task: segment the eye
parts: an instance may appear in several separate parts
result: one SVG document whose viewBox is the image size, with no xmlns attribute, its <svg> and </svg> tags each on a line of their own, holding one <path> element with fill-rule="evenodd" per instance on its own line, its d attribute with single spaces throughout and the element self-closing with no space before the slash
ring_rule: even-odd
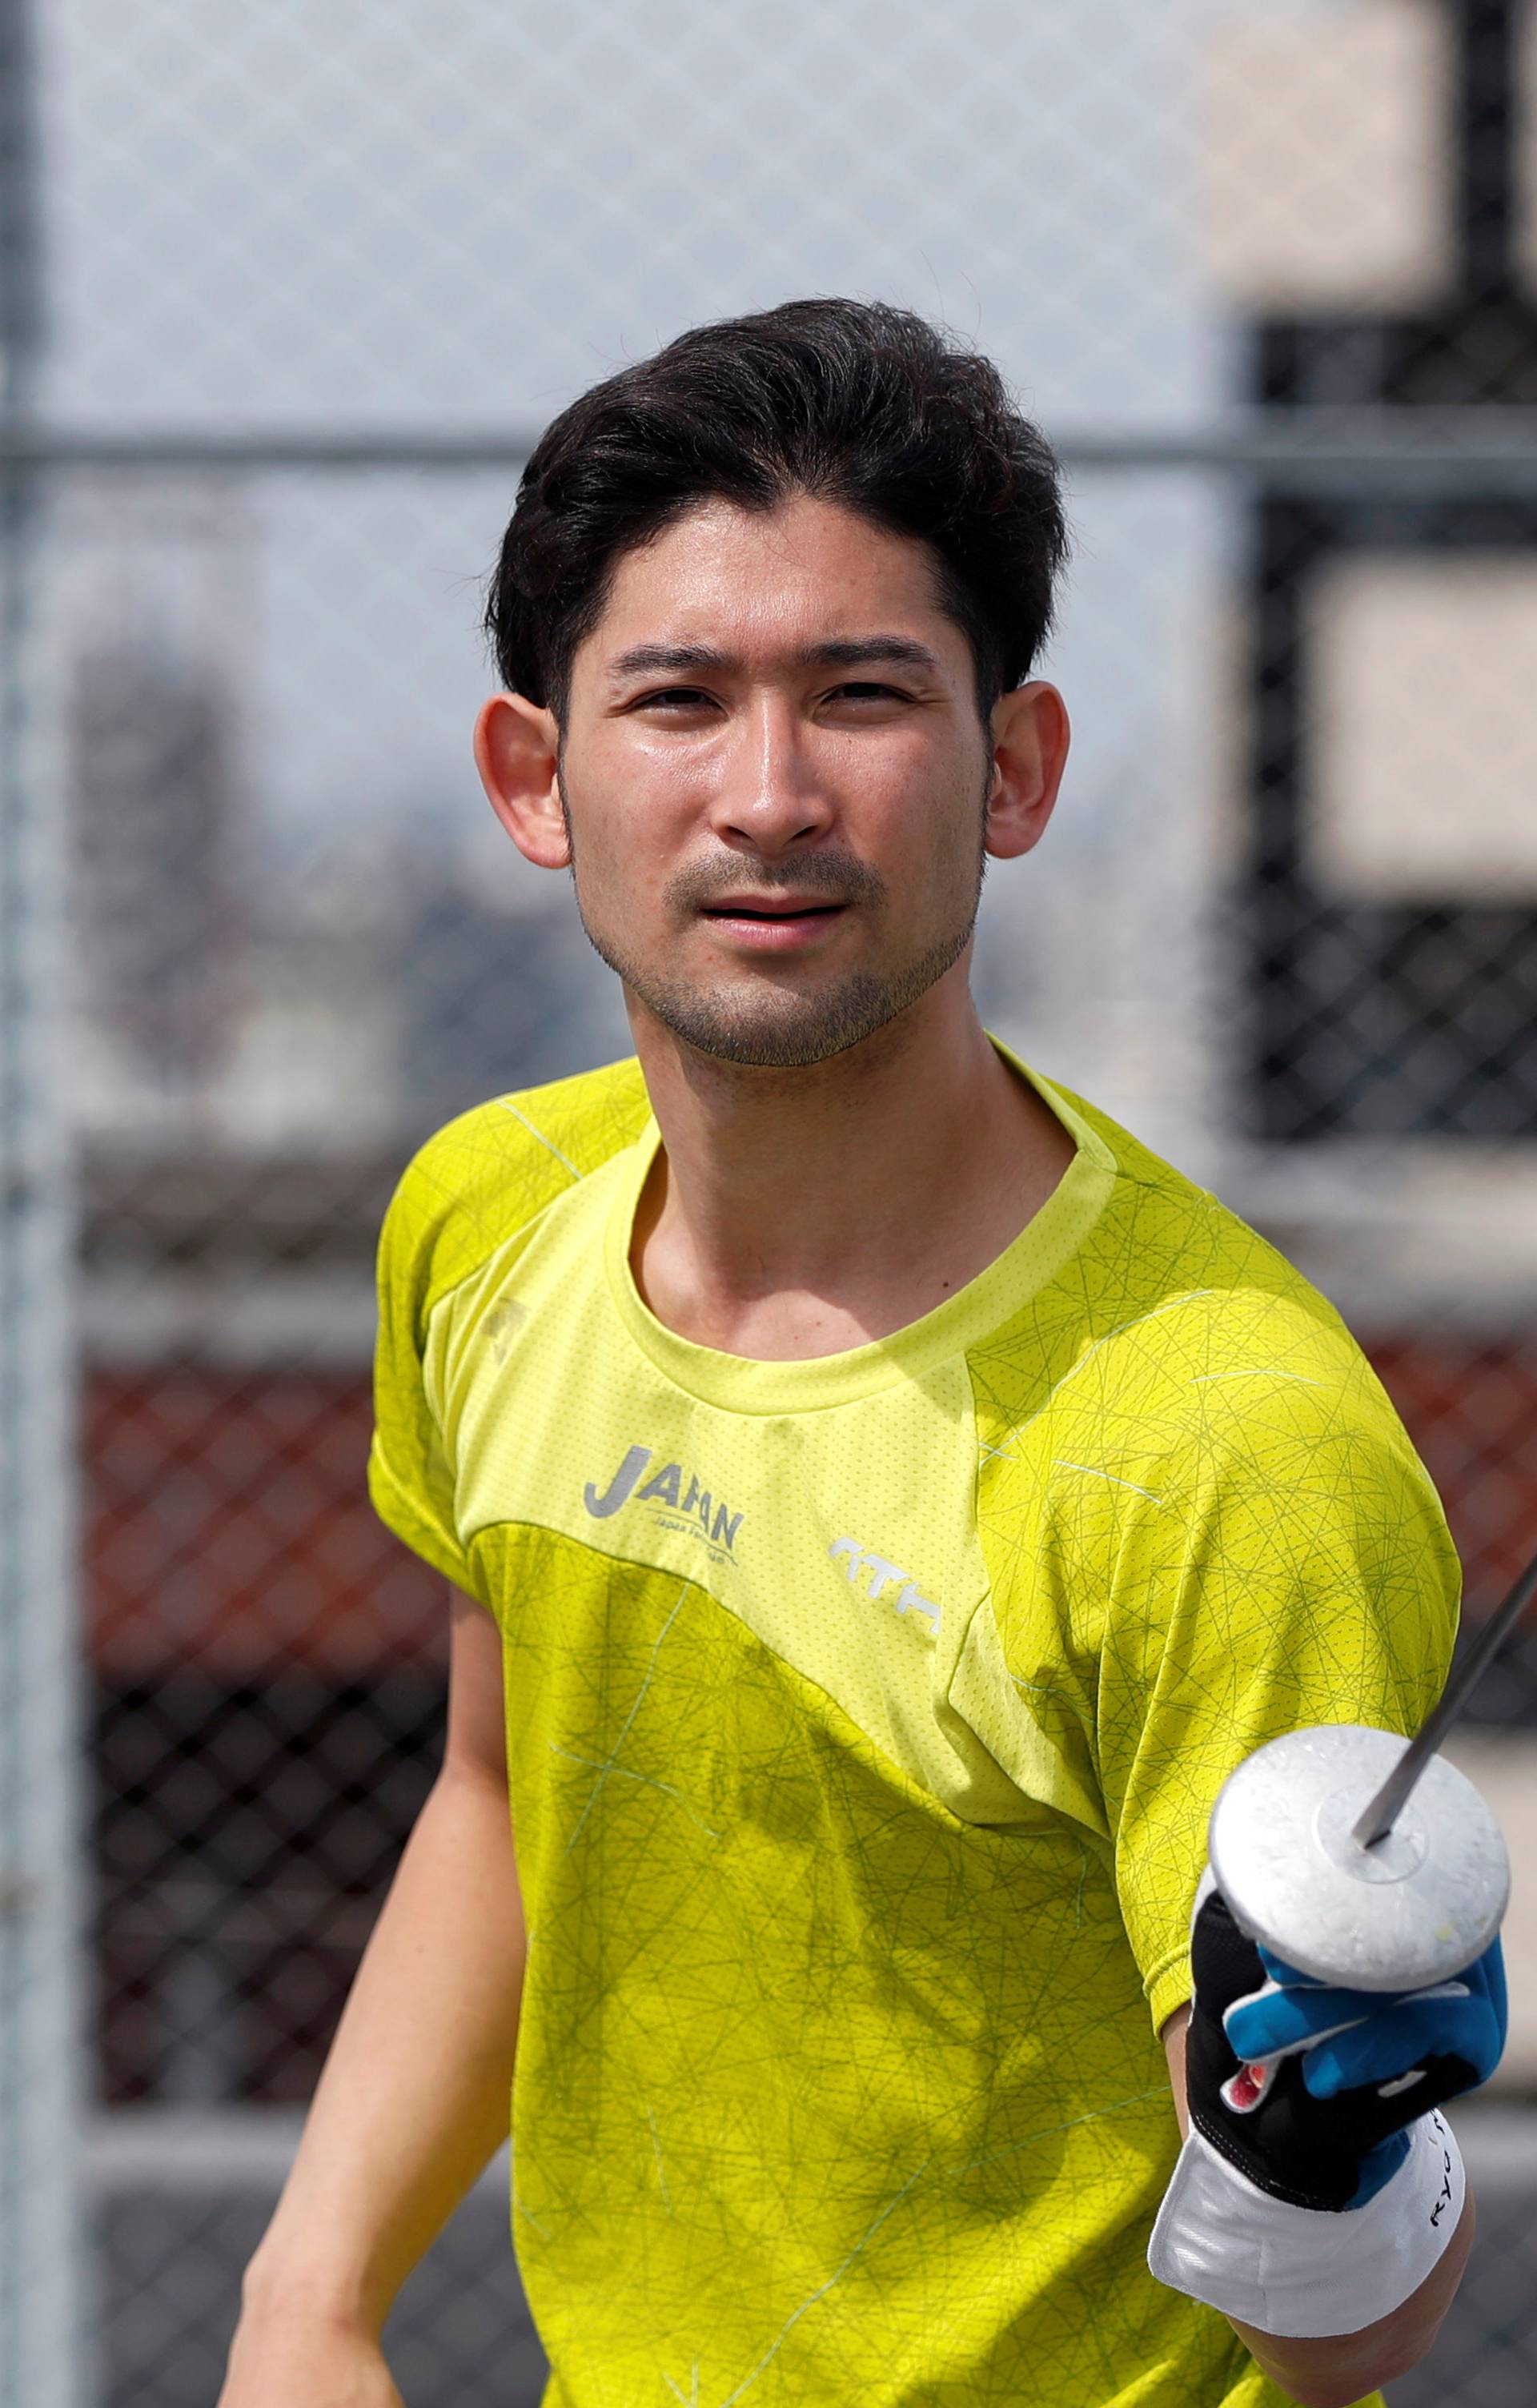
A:
<svg viewBox="0 0 1537 2408">
<path fill-rule="evenodd" d="M 701 689 L 675 687 L 651 692 L 638 697 L 629 707 L 633 710 L 660 710 L 666 711 L 688 710 L 711 706 L 714 698 Z"/>
<path fill-rule="evenodd" d="M 830 692 L 828 701 L 845 700 L 857 703 L 888 701 L 908 702 L 912 697 L 898 687 L 879 681 L 848 681 Z"/>
</svg>

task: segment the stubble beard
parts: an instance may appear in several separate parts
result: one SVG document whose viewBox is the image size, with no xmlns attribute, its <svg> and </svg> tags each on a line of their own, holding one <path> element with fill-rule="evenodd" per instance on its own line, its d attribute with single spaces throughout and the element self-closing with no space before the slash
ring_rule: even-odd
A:
<svg viewBox="0 0 1537 2408">
<path fill-rule="evenodd" d="M 743 1068 L 771 1069 L 809 1068 L 861 1044 L 909 1010 L 961 958 L 975 927 L 986 857 L 979 837 L 974 874 L 966 904 L 948 929 L 918 953 L 882 971 L 856 970 L 808 994 L 745 971 L 740 981 L 711 986 L 668 980 L 633 958 L 617 939 L 596 929 L 582 904 L 573 839 L 570 872 L 582 927 L 596 953 L 640 1003 L 677 1038 L 701 1054 Z M 751 883 L 754 889 L 820 890 L 856 908 L 879 907 L 886 898 L 886 883 L 866 865 L 848 855 L 823 854 L 778 867 L 757 864 Z M 718 868 L 682 873 L 669 883 L 664 898 L 682 925 L 703 899 L 726 901 Z"/>
</svg>

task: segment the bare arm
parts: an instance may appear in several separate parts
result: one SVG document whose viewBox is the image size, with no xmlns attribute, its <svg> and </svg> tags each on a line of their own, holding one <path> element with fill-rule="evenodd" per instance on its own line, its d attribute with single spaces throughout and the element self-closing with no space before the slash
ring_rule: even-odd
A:
<svg viewBox="0 0 1537 2408">
<path fill-rule="evenodd" d="M 1457 2230 L 1429 2276 L 1398 2309 L 1357 2332 L 1325 2339 L 1280 2338 L 1230 2318 L 1233 2328 L 1267 2375 L 1305 2408 L 1349 2408 L 1385 2383 L 1400 2379 L 1427 2354 L 1458 2286 L 1476 2229 L 1472 2188 Z M 1186 2004 L 1161 2028 L 1182 2136 L 1187 2131 L 1185 2043 L 1190 2010 Z"/>
<path fill-rule="evenodd" d="M 443 1767 L 413 1829 L 351 1993 L 314 2098 L 296 2158 L 270 2226 L 246 2274 L 241 2317 L 220 2408 L 392 2408 L 397 2398 L 378 2349 L 378 2337 L 400 2285 L 506 2137 L 525 1943 L 507 1794 L 499 1632 L 481 1605 L 452 1592 L 448 1732 Z"/>
</svg>

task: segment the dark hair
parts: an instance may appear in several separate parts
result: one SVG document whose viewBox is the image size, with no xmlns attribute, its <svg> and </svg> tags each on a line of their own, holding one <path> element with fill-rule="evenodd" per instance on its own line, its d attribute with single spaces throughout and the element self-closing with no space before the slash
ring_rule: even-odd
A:
<svg viewBox="0 0 1537 2408">
<path fill-rule="evenodd" d="M 916 314 L 891 306 L 830 298 L 794 301 L 763 312 L 697 328 L 583 394 L 548 426 L 528 462 L 491 582 L 484 623 L 503 684 L 565 717 L 573 655 L 601 616 L 615 562 L 697 504 L 718 497 L 767 511 L 797 490 L 840 504 L 885 528 L 927 543 L 939 566 L 941 605 L 970 639 L 980 709 L 984 719 L 1000 693 L 1026 678 L 1052 622 L 1054 582 L 1069 549 L 1056 458 L 1039 429 L 1017 410 L 997 368 L 980 353 L 954 345 Z"/>
</svg>

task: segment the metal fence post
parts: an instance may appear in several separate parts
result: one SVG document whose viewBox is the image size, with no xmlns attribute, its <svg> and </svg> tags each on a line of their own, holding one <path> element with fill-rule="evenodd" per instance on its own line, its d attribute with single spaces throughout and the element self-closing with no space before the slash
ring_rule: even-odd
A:
<svg viewBox="0 0 1537 2408">
<path fill-rule="evenodd" d="M 58 1003 L 64 966 L 63 833 L 42 687 L 36 563 L 40 479 L 20 462 L 0 472 L 0 2402 L 83 2408 L 79 2299 L 82 2261 L 78 2174 L 80 2112 L 77 1637 L 72 1522 L 71 1183 Z M 41 329 L 30 54 L 25 0 L 0 0 L 0 405 L 13 427 L 27 412 Z"/>
<path fill-rule="evenodd" d="M 77 2408 L 78 2289 L 80 2262 L 77 2172 L 79 2113 L 78 1645 L 72 1524 L 71 1178 L 57 1052 L 55 995 L 60 976 L 60 830 L 28 695 L 30 497 L 12 476 L 0 500 L 0 2401 Z"/>
</svg>

